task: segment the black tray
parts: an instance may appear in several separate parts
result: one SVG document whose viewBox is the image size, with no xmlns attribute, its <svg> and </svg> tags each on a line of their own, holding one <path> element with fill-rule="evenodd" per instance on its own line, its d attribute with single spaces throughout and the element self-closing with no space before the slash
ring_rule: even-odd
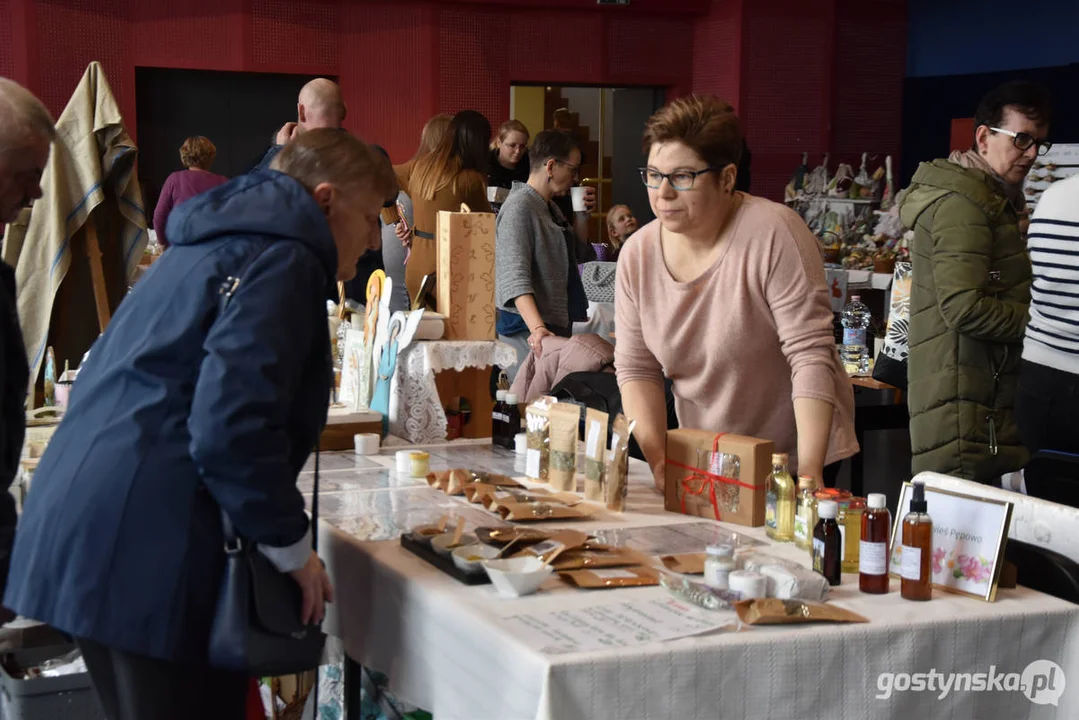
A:
<svg viewBox="0 0 1079 720">
<path fill-rule="evenodd" d="M 481 569 L 477 572 L 467 573 L 459 569 L 453 562 L 452 558 L 439 555 L 431 548 L 429 540 L 425 543 L 412 538 L 407 534 L 402 534 L 400 542 L 401 546 L 405 549 L 459 582 L 470 586 L 475 585 L 490 584 L 490 580 L 486 572 Z"/>
</svg>

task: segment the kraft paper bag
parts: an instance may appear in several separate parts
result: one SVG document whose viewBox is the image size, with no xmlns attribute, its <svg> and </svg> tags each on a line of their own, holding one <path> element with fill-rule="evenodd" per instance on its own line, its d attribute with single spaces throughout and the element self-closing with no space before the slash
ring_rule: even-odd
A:
<svg viewBox="0 0 1079 720">
<path fill-rule="evenodd" d="M 461 212 L 440 211 L 437 220 L 437 276 L 435 288 L 437 311 L 445 317 L 445 340 L 496 340 L 494 295 L 495 215 L 491 213 L 473 213 L 463 204 Z"/>
</svg>

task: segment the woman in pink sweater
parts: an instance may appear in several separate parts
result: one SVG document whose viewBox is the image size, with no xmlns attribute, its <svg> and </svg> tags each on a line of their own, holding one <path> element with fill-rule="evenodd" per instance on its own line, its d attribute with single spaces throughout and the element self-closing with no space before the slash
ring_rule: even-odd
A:
<svg viewBox="0 0 1079 720">
<path fill-rule="evenodd" d="M 666 410 L 663 375 L 671 379 L 681 427 L 747 435 L 775 441 L 776 451 L 790 453 L 793 468 L 823 484 L 824 466 L 855 454 L 853 393 L 837 355 L 823 264 L 816 240 L 798 215 L 781 205 L 734 190 L 742 139 L 738 120 L 729 104 L 708 95 L 679 99 L 656 113 L 647 123 L 644 141 L 649 165 L 641 170 L 656 220 L 637 231 L 620 255 L 616 294 L 616 365 L 625 413 L 637 422 L 635 434 L 662 490 L 665 455 Z"/>
</svg>

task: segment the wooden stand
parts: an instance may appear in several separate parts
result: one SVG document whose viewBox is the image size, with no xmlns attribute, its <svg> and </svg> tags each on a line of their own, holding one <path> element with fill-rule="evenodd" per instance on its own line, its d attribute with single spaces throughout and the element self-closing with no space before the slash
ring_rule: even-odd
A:
<svg viewBox="0 0 1079 720">
<path fill-rule="evenodd" d="M 467 400 L 471 409 L 470 420 L 463 426 L 462 437 L 471 439 L 488 438 L 492 436 L 492 415 L 494 403 L 490 394 L 490 383 L 491 368 L 467 368 L 462 371 L 446 370 L 436 375 L 435 380 L 440 401 L 445 408 L 456 398 L 463 397 Z"/>
</svg>

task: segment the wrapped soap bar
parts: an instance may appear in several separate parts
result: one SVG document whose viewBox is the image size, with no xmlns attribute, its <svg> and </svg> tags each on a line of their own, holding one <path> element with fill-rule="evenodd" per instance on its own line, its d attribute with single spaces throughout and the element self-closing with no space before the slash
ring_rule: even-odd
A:
<svg viewBox="0 0 1079 720">
<path fill-rule="evenodd" d="M 829 584 L 824 576 L 794 562 L 762 553 L 748 553 L 742 560 L 744 569 L 757 572 L 767 579 L 767 596 L 785 600 L 800 599 L 815 602 L 822 602 L 827 598 L 829 591 Z"/>
</svg>

